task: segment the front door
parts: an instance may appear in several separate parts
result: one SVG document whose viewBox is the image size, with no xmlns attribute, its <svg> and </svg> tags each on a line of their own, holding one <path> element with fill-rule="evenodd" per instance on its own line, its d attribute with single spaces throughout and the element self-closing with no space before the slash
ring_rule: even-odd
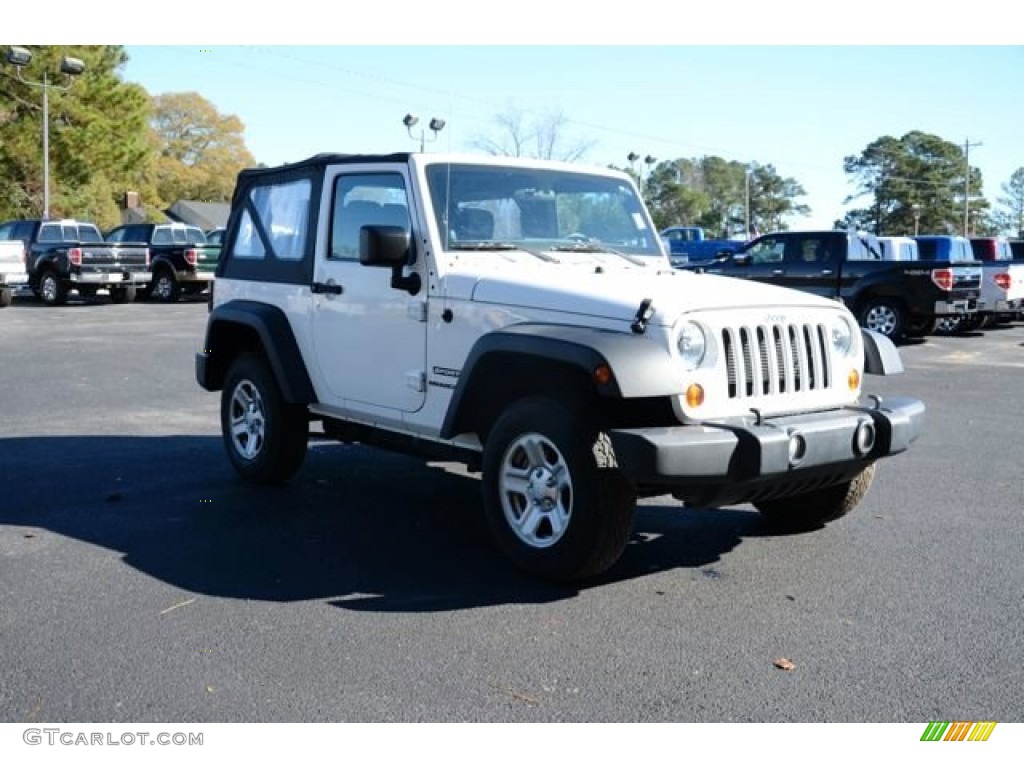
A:
<svg viewBox="0 0 1024 768">
<path fill-rule="evenodd" d="M 410 232 L 422 230 L 410 201 L 407 167 L 397 163 L 393 167 L 340 165 L 329 168 L 324 183 L 322 211 L 328 212 L 322 223 L 314 270 L 312 317 L 312 335 L 322 392 L 329 392 L 330 403 L 359 411 L 361 406 L 407 412 L 418 410 L 425 400 L 426 322 L 425 317 L 426 288 L 413 297 L 404 289 L 391 288 L 391 269 L 363 266 L 359 260 L 360 227 L 367 225 L 398 225 Z M 410 269 L 421 268 L 422 253 L 411 237 Z"/>
</svg>

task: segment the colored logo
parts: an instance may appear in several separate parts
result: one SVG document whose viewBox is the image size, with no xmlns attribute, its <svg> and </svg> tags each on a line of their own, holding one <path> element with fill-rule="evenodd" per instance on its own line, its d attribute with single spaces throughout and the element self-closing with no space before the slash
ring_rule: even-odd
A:
<svg viewBox="0 0 1024 768">
<path fill-rule="evenodd" d="M 997 723 L 993 721 L 987 722 L 930 722 L 921 737 L 920 741 L 987 741 Z"/>
</svg>

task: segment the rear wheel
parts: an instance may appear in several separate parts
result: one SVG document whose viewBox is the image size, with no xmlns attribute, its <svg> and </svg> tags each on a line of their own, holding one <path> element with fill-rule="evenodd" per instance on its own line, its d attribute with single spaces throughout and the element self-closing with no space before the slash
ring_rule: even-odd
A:
<svg viewBox="0 0 1024 768">
<path fill-rule="evenodd" d="M 263 484 L 275 484 L 285 482 L 295 474 L 304 459 L 308 441 L 308 412 L 305 406 L 285 403 L 275 378 L 261 358 L 251 355 L 243 355 L 235 360 L 227 374 L 221 396 L 221 420 L 223 440 L 230 460 L 237 473 L 247 481 Z"/>
<path fill-rule="evenodd" d="M 12 290 L 8 287 L 4 286 L 0 288 L 0 307 L 7 307 L 11 305 L 13 298 Z"/>
<path fill-rule="evenodd" d="M 581 411 L 558 401 L 531 397 L 514 403 L 501 415 L 486 439 L 483 458 L 483 500 L 489 526 L 500 549 L 514 563 L 529 574 L 556 581 L 573 581 L 597 575 L 613 565 L 623 553 L 632 530 L 636 499 L 634 487 L 617 468 L 609 438 Z"/>
<path fill-rule="evenodd" d="M 904 313 L 900 305 L 890 299 L 876 298 L 871 298 L 863 305 L 860 315 L 860 322 L 862 327 L 879 333 L 893 340 L 897 340 L 904 334 Z"/>
<path fill-rule="evenodd" d="M 42 274 L 40 279 L 38 295 L 45 304 L 51 306 L 61 305 L 67 302 L 67 288 L 60 280 L 55 272 L 49 270 Z"/>
<path fill-rule="evenodd" d="M 936 330 L 939 321 L 933 317 L 925 317 L 917 316 L 909 319 L 905 326 L 904 334 L 908 337 L 912 337 L 917 338 L 933 334 Z"/>
<path fill-rule="evenodd" d="M 875 464 L 870 464 L 851 480 L 829 487 L 794 496 L 755 503 L 756 508 L 775 523 L 798 529 L 810 529 L 840 518 L 852 511 L 865 497 L 872 483 L 875 472 Z"/>
<path fill-rule="evenodd" d="M 180 294 L 181 288 L 173 273 L 170 269 L 162 268 L 155 275 L 150 292 L 150 296 L 154 299 L 161 302 L 172 302 L 177 300 Z"/>
<path fill-rule="evenodd" d="M 109 289 L 110 296 L 112 303 L 129 303 L 135 301 L 136 297 L 136 287 L 133 285 L 115 286 Z"/>
<path fill-rule="evenodd" d="M 960 332 L 963 328 L 964 324 L 964 316 L 958 315 L 952 315 L 939 318 L 937 325 L 937 332 L 944 335 L 953 335 Z"/>
</svg>

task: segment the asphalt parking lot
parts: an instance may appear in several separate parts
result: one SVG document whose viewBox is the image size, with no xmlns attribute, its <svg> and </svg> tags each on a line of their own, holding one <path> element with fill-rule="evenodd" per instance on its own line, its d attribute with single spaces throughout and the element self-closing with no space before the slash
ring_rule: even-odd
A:
<svg viewBox="0 0 1024 768">
<path fill-rule="evenodd" d="M 252 488 L 238 482 L 220 445 L 217 396 L 197 388 L 192 367 L 206 321 L 206 303 L 112 305 L 102 300 L 48 309 L 24 299 L 0 311 L 0 671 L 0 719 L 6 722 L 452 721 L 882 722 L 1019 721 L 1024 710 L 1024 534 L 1024 408 L 1024 324 L 900 347 L 907 372 L 891 379 L 868 378 L 866 391 L 920 396 L 929 408 L 925 435 L 909 452 L 882 463 L 868 499 L 851 516 L 814 532 L 774 533 L 748 505 L 720 510 L 685 509 L 667 497 L 642 502 L 634 538 L 622 560 L 600 582 L 573 589 L 539 584 L 514 572 L 490 544 L 480 509 L 478 481 L 456 465 L 434 464 L 363 448 L 316 443 L 297 479 L 286 488 Z M 794 662 L 791 672 L 773 666 L 780 657 Z"/>
</svg>

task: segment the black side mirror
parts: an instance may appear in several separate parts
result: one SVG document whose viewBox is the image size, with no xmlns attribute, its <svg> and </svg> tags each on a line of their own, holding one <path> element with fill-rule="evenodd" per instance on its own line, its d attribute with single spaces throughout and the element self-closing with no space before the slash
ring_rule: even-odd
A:
<svg viewBox="0 0 1024 768">
<path fill-rule="evenodd" d="M 415 296 L 421 288 L 421 279 L 418 273 L 414 272 L 407 276 L 403 274 L 403 269 L 409 261 L 411 250 L 411 240 L 409 232 L 403 227 L 387 225 L 362 226 L 360 233 L 360 263 L 365 266 L 392 268 L 391 287 L 400 290 L 405 290 Z"/>
<path fill-rule="evenodd" d="M 716 252 L 714 259 L 717 262 L 723 262 L 735 256 L 735 251 L 728 249 L 724 249 Z M 745 262 L 745 256 L 744 259 Z"/>
<path fill-rule="evenodd" d="M 736 253 L 724 252 L 725 256 L 723 260 L 727 259 L 731 256 L 734 263 L 741 266 L 746 266 L 749 262 L 749 255 L 741 253 Z"/>
</svg>

